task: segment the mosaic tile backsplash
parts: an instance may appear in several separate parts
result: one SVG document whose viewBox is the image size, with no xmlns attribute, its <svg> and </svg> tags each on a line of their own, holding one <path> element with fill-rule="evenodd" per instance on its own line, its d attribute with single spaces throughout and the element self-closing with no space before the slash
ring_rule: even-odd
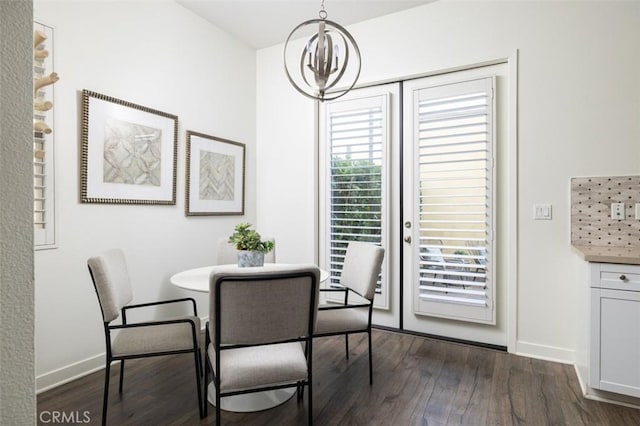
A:
<svg viewBox="0 0 640 426">
<path fill-rule="evenodd" d="M 618 176 L 616 177 L 583 177 L 571 179 L 571 244 L 579 246 L 640 247 L 640 220 L 635 220 L 635 204 L 640 202 L 640 176 Z M 612 220 L 610 214 L 610 207 L 613 202 L 625 202 L 625 220 Z"/>
</svg>

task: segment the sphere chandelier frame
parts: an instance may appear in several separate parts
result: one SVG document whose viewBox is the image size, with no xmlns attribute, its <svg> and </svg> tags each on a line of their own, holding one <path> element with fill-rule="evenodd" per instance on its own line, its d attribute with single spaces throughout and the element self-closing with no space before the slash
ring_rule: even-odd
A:
<svg viewBox="0 0 640 426">
<path fill-rule="evenodd" d="M 324 1 L 322 1 L 319 13 L 319 18 L 307 20 L 294 28 L 286 39 L 283 53 L 285 70 L 288 80 L 298 92 L 308 97 L 322 102 L 336 99 L 344 95 L 354 87 L 359 77 L 361 69 L 361 58 L 359 48 L 355 40 L 345 28 L 334 22 L 326 19 L 328 14 L 324 9 Z M 287 61 L 287 57 L 290 41 L 295 38 L 296 33 L 309 26 L 317 25 L 318 29 L 308 40 L 299 57 L 299 66 L 295 68 L 298 73 L 298 81 L 293 77 Z M 341 89 L 335 89 L 337 85 L 345 75 L 348 66 L 357 61 L 357 71 L 351 73 L 353 80 Z M 351 50 L 353 50 L 353 61 L 349 62 Z M 344 51 L 339 50 L 341 44 Z"/>
</svg>

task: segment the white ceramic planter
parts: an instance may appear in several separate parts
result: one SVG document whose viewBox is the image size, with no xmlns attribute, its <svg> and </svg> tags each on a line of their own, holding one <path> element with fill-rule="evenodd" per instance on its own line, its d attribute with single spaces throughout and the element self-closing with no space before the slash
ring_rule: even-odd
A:
<svg viewBox="0 0 640 426">
<path fill-rule="evenodd" d="M 259 267 L 264 265 L 264 253 L 259 251 L 238 251 L 238 267 Z"/>
</svg>

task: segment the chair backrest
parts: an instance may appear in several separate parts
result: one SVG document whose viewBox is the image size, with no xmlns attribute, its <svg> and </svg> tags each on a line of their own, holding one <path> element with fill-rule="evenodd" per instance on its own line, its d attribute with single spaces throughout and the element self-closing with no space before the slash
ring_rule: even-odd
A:
<svg viewBox="0 0 640 426">
<path fill-rule="evenodd" d="M 133 292 L 130 281 L 126 263 L 123 252 L 119 249 L 111 249 L 97 256 L 89 258 L 87 262 L 101 308 L 104 322 L 110 322 L 119 317 L 121 308 L 130 302 L 133 297 Z"/>
<path fill-rule="evenodd" d="M 227 237 L 223 237 L 218 240 L 217 265 L 232 264 L 237 264 L 237 251 L 233 244 L 229 242 Z M 274 244 L 274 248 L 270 252 L 265 254 L 265 263 L 275 263 L 275 239 L 270 239 Z"/>
<path fill-rule="evenodd" d="M 384 256 L 384 249 L 376 244 L 351 241 L 348 245 L 344 261 L 340 279 L 340 284 L 351 289 L 370 301 L 374 298 L 376 285 L 381 269 Z"/>
<path fill-rule="evenodd" d="M 211 341 L 216 342 L 217 329 L 220 334 L 220 344 L 253 344 L 274 343 L 304 337 L 310 337 L 313 331 L 318 303 L 319 281 L 320 273 L 317 265 L 286 265 L 274 267 L 264 272 L 254 273 L 232 268 L 212 272 L 210 276 L 210 320 L 214 326 L 209 327 Z"/>
<path fill-rule="evenodd" d="M 217 263 L 218 265 L 229 264 L 237 264 L 237 251 L 233 245 L 233 244 L 228 241 L 228 238 L 224 237 L 218 240 Z"/>
</svg>

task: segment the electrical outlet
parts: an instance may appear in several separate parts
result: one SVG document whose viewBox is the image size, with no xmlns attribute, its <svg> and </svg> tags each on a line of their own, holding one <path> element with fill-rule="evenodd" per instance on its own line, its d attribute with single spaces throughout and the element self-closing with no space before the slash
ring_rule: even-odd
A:
<svg viewBox="0 0 640 426">
<path fill-rule="evenodd" d="M 611 204 L 611 219 L 614 220 L 624 220 L 625 218 L 625 203 L 615 203 L 615 202 Z"/>
</svg>

